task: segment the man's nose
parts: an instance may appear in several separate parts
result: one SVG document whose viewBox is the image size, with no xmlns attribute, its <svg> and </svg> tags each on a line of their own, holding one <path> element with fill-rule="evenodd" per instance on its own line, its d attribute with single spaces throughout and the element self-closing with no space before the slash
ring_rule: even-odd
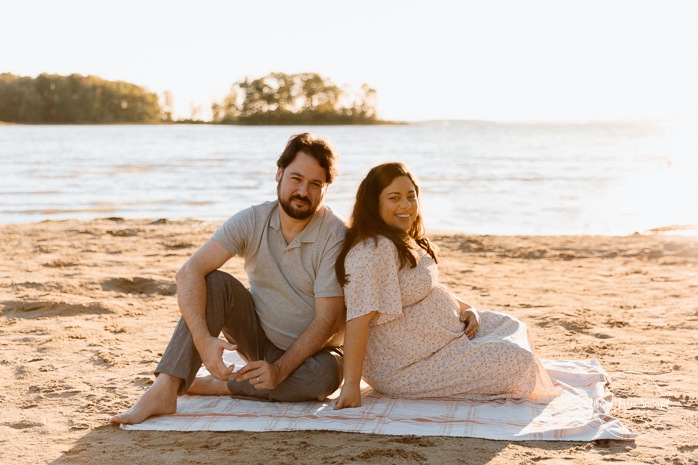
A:
<svg viewBox="0 0 698 465">
<path fill-rule="evenodd" d="M 305 197 L 306 195 L 307 197 L 308 189 L 308 184 L 304 182 L 303 182 L 298 185 L 298 194 Z"/>
</svg>

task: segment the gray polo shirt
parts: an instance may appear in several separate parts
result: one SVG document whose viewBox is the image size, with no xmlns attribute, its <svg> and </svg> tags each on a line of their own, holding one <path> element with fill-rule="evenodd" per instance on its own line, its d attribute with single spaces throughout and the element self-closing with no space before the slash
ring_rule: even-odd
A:
<svg viewBox="0 0 698 465">
<path fill-rule="evenodd" d="M 261 325 L 270 341 L 282 350 L 287 350 L 314 319 L 315 298 L 343 296 L 343 291 L 336 279 L 335 262 L 343 243 L 346 228 L 343 222 L 327 207 L 315 213 L 305 229 L 288 245 L 281 232 L 278 200 L 253 206 L 241 211 L 230 218 L 214 233 L 213 238 L 232 254 L 244 258 L 244 265 L 250 284 L 250 290 Z"/>
</svg>

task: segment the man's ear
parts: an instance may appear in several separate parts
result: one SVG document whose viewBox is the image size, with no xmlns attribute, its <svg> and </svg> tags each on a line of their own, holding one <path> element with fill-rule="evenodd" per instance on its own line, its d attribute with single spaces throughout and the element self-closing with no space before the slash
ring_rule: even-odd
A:
<svg viewBox="0 0 698 465">
<path fill-rule="evenodd" d="M 276 176 L 276 180 L 277 184 L 281 180 L 283 172 L 282 168 L 278 168 L 277 171 Z"/>
</svg>

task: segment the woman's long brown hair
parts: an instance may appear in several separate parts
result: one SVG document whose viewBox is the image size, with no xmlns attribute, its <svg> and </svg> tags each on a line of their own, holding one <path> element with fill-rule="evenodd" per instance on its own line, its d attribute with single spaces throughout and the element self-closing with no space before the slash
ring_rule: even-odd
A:
<svg viewBox="0 0 698 465">
<path fill-rule="evenodd" d="M 402 163 L 385 163 L 372 168 L 361 183 L 357 191 L 356 198 L 348 229 L 343 247 L 337 259 L 335 269 L 338 281 L 343 286 L 347 284 L 349 280 L 345 270 L 345 260 L 348 253 L 357 243 L 372 237 L 377 244 L 378 236 L 384 236 L 393 242 L 397 248 L 401 269 L 408 263 L 414 268 L 417 263 L 413 249 L 412 240 L 429 254 L 436 261 L 436 251 L 426 235 L 420 209 L 411 227 L 407 232 L 388 226 L 380 216 L 379 201 L 381 192 L 398 177 L 403 176 L 408 177 L 415 187 L 417 197 L 419 197 L 419 188 L 414 178 Z"/>
</svg>

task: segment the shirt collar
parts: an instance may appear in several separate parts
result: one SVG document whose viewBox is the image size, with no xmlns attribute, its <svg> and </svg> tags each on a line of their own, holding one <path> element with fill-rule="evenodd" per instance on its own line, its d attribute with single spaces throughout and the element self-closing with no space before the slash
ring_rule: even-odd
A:
<svg viewBox="0 0 698 465">
<path fill-rule="evenodd" d="M 320 233 L 320 229 L 327 211 L 327 207 L 323 204 L 318 211 L 316 211 L 309 222 L 304 229 L 288 247 L 298 247 L 302 243 L 313 243 L 317 241 Z M 281 235 L 280 224 L 280 211 L 281 207 L 277 199 L 276 206 L 270 219 L 269 225 Z"/>
</svg>

